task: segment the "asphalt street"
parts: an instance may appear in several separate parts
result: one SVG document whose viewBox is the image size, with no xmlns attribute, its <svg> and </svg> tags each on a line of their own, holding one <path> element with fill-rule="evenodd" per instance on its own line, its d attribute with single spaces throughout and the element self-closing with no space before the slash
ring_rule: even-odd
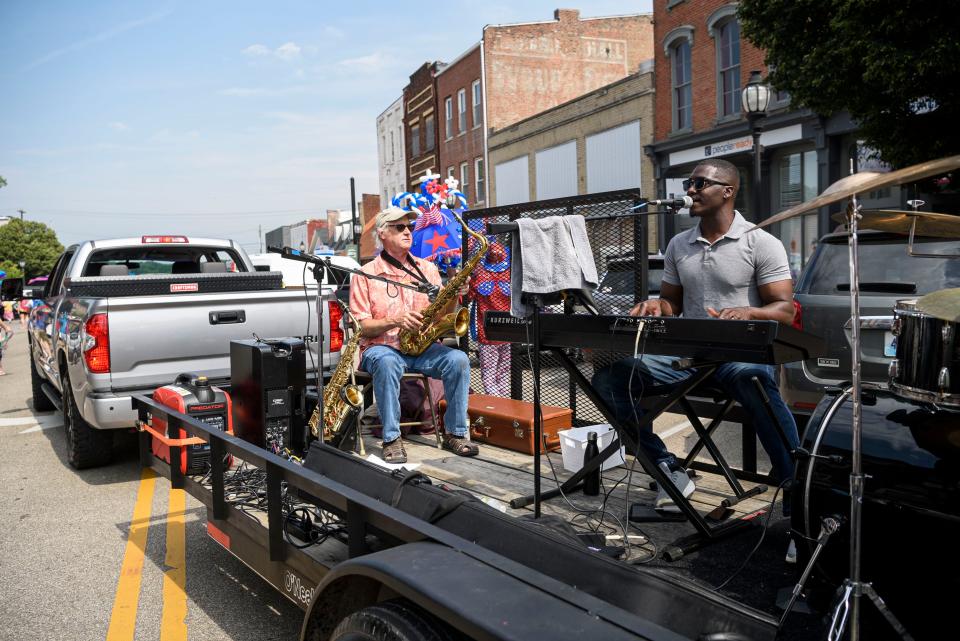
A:
<svg viewBox="0 0 960 641">
<path fill-rule="evenodd" d="M 206 535 L 204 508 L 196 500 L 173 496 L 164 478 L 142 480 L 132 433 L 118 439 L 115 463 L 99 469 L 76 471 L 66 463 L 63 424 L 60 414 L 33 412 L 26 334 L 19 327 L 4 351 L 2 365 L 8 375 L 0 377 L 0 566 L 0 640 L 75 640 L 144 641 L 185 639 L 250 641 L 298 639 L 303 613 Z M 167 564 L 179 555 L 184 560 L 173 567 Z M 133 519 L 139 495 L 141 513 Z"/>
</svg>

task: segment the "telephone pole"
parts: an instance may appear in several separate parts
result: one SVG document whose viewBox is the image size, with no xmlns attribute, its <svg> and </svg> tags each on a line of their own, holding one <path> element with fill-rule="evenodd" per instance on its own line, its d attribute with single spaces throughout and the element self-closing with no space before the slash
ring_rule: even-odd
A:
<svg viewBox="0 0 960 641">
<path fill-rule="evenodd" d="M 23 209 L 18 209 L 17 211 L 19 212 L 21 221 L 23 221 L 25 212 Z"/>
</svg>

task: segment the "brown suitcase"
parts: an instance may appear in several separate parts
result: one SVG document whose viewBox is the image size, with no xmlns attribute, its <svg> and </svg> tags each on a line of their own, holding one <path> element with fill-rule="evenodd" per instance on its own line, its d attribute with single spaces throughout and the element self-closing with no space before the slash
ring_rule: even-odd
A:
<svg viewBox="0 0 960 641">
<path fill-rule="evenodd" d="M 534 451 L 533 419 L 534 407 L 533 403 L 494 396 L 478 394 L 471 394 L 468 398 L 468 411 L 471 439 L 497 446 L 532 455 Z M 569 429 L 572 425 L 572 409 L 546 405 L 541 405 L 543 420 L 543 430 L 546 447 L 541 443 L 541 451 L 555 451 L 560 449 L 559 430 Z M 439 414 L 442 418 L 446 405 L 446 401 L 440 401 Z"/>
</svg>

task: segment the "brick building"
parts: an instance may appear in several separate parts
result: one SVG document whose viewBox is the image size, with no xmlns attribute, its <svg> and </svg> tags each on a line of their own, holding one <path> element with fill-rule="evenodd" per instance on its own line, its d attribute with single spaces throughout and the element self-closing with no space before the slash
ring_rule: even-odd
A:
<svg viewBox="0 0 960 641">
<path fill-rule="evenodd" d="M 557 9 L 553 20 L 509 25 L 489 25 L 484 28 L 481 40 L 448 65 L 436 68 L 436 106 L 439 147 L 439 174 L 457 177 L 471 207 L 489 203 L 487 137 L 500 129 L 635 73 L 653 54 L 653 23 L 649 14 L 594 18 L 580 18 L 578 10 Z M 409 163 L 408 183 L 415 187 L 428 162 Z"/>
<path fill-rule="evenodd" d="M 823 118 L 809 111 L 791 108 L 789 95 L 773 88 L 766 116 L 758 121 L 762 131 L 760 142 L 761 162 L 760 211 L 751 211 L 754 200 L 754 163 L 752 129 L 742 110 L 740 94 L 754 69 L 766 74 L 762 52 L 741 37 L 737 14 L 737 3 L 720 0 L 654 0 L 656 107 L 655 141 L 647 150 L 654 162 L 659 196 L 666 197 L 682 193 L 680 183 L 701 159 L 722 156 L 740 168 L 741 187 L 736 206 L 748 219 L 758 221 L 795 204 L 808 200 L 848 172 L 850 158 L 863 157 L 864 149 L 857 144 L 856 127 L 845 113 Z M 807 260 L 818 237 L 832 228 L 828 208 L 781 224 L 771 231 L 785 243 L 795 272 Z M 676 233 L 697 223 L 688 216 L 675 216 L 665 221 L 663 242 Z M 869 206 L 886 206 L 900 202 L 897 188 L 876 194 Z"/>
<path fill-rule="evenodd" d="M 638 187 L 646 194 L 653 194 L 655 187 L 653 164 L 642 150 L 653 142 L 654 112 L 654 85 L 653 62 L 649 60 L 634 74 L 492 133 L 489 140 L 491 205 L 502 205 Z M 657 247 L 657 236 L 650 238 L 650 247 Z M 650 229 L 657 229 L 655 218 Z"/>
<path fill-rule="evenodd" d="M 492 206 L 638 187 L 646 194 L 654 193 L 655 183 L 652 163 L 642 149 L 652 143 L 654 135 L 654 78 L 652 61 L 647 60 L 636 73 L 558 106 L 498 130 L 489 137 L 490 190 Z M 651 251 L 657 247 L 657 216 L 651 216 L 648 241 Z"/>
<path fill-rule="evenodd" d="M 445 63 L 436 61 L 424 63 L 409 77 L 409 83 L 403 90 L 405 152 L 407 160 L 406 167 L 406 191 L 416 191 L 419 187 L 419 177 L 426 172 L 438 172 L 440 168 L 437 140 L 438 128 L 437 122 L 436 77 L 437 73 L 446 67 Z"/>
<path fill-rule="evenodd" d="M 482 86 L 481 81 L 481 43 L 477 43 L 439 72 L 436 79 L 437 87 L 439 122 L 439 149 L 442 176 L 453 176 L 460 181 L 460 188 L 467 197 L 470 208 L 484 205 L 486 196 L 484 181 L 485 176 L 484 155 L 485 147 Z"/>
</svg>

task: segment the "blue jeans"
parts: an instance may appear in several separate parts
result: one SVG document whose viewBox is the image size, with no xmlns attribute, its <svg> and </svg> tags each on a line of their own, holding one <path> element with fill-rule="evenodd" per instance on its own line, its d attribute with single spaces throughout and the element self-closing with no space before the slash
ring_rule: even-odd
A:
<svg viewBox="0 0 960 641">
<path fill-rule="evenodd" d="M 737 401 L 752 418 L 759 439 L 771 461 L 773 476 L 780 482 L 792 477 L 794 464 L 788 449 L 783 444 L 775 426 L 768 416 L 760 396 L 751 380 L 756 375 L 768 395 L 774 413 L 785 432 L 792 449 L 799 445 L 798 432 L 794 418 L 782 399 L 775 381 L 775 368 L 769 365 L 742 363 L 724 363 L 704 382 L 720 388 Z M 633 403 L 655 386 L 658 393 L 666 392 L 691 376 L 695 370 L 675 371 L 671 366 L 674 357 L 648 355 L 640 358 L 630 357 L 618 361 L 596 372 L 592 380 L 595 389 L 609 405 L 617 419 L 628 425 L 634 424 L 644 412 Z M 675 456 L 669 452 L 661 438 L 654 433 L 651 425 L 637 433 L 639 444 L 655 463 L 665 462 L 673 469 L 679 465 Z M 629 390 L 627 383 L 632 380 Z"/>
<path fill-rule="evenodd" d="M 467 433 L 468 424 L 467 411 L 467 399 L 470 381 L 469 358 L 463 351 L 447 347 L 439 343 L 434 343 L 420 355 L 414 356 L 404 354 L 393 348 L 382 345 L 374 345 L 364 351 L 360 368 L 372 375 L 375 396 L 383 428 L 383 442 L 391 442 L 400 436 L 400 408 L 399 393 L 401 376 L 406 372 L 416 372 L 442 380 L 447 406 L 444 418 L 445 431 L 455 436 L 464 437 Z"/>
</svg>

